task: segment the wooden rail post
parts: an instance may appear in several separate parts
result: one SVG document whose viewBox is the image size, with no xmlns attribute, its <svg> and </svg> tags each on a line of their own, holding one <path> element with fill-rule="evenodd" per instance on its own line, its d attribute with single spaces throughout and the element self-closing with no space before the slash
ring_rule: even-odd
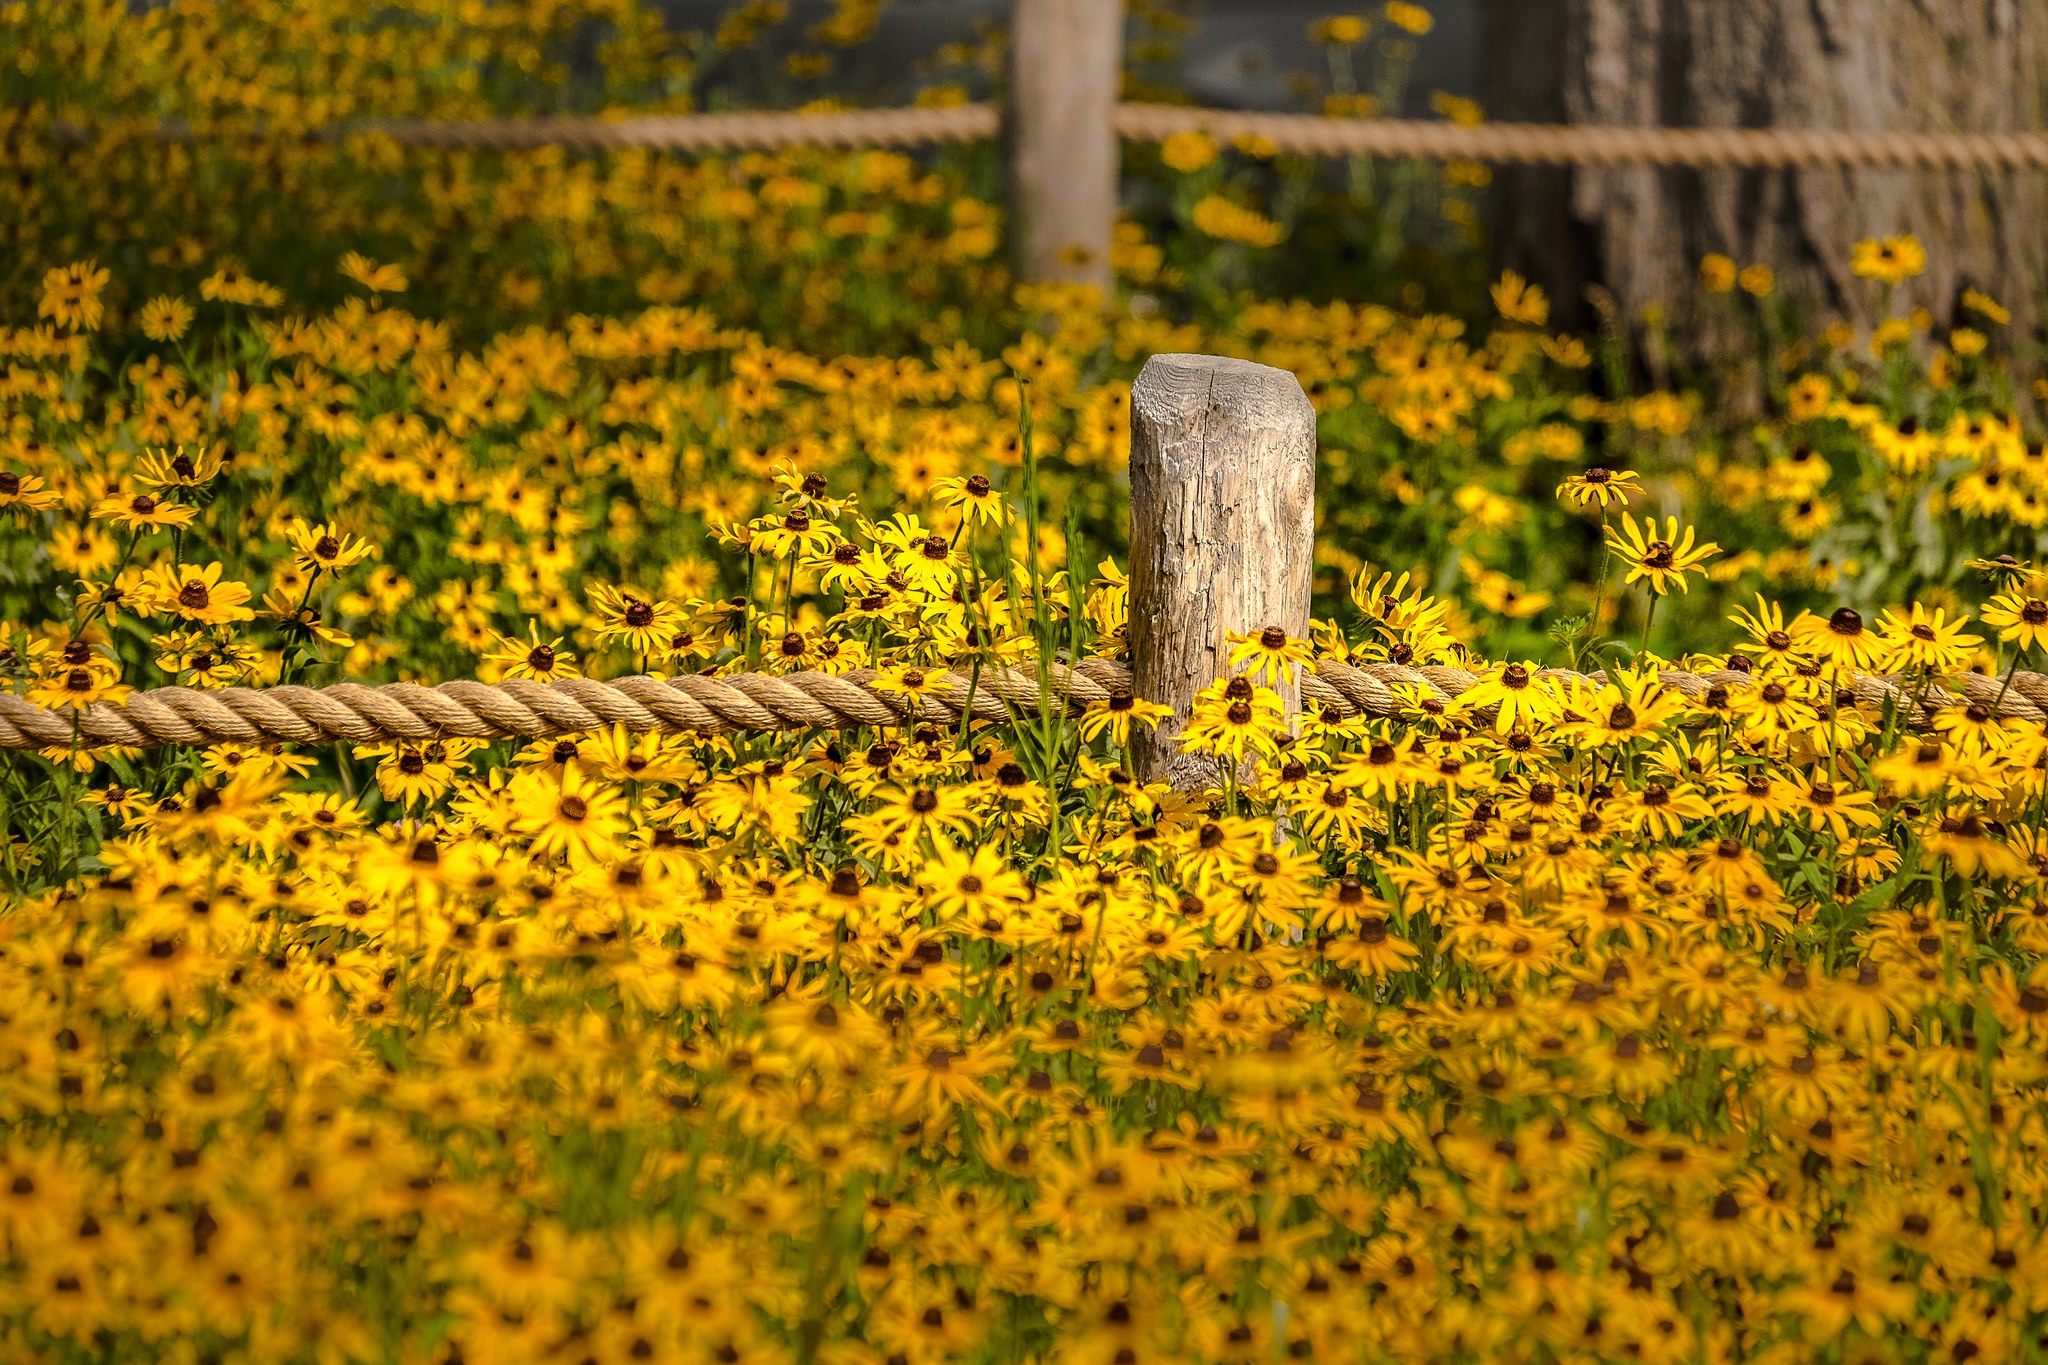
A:
<svg viewBox="0 0 2048 1365">
<path fill-rule="evenodd" d="M 1204 756 L 1178 754 L 1178 737 L 1197 691 L 1227 671 L 1230 634 L 1278 626 L 1297 638 L 1308 633 L 1314 538 L 1316 415 L 1294 374 L 1248 361 L 1203 355 L 1163 354 L 1150 358 L 1132 388 L 1130 638 L 1135 695 L 1174 708 L 1174 716 L 1150 733 L 1135 732 L 1133 754 L 1141 781 L 1169 780 L 1180 790 L 1212 785 L 1215 766 Z M 1299 707 L 1298 685 L 1283 688 L 1290 710 Z"/>
<path fill-rule="evenodd" d="M 1014 0 L 1012 27 L 1011 180 L 1019 266 L 1028 280 L 1095 284 L 1108 296 L 1112 279 L 1109 256 L 1117 213 L 1120 145 L 1114 122 L 1122 68 L 1124 0 Z"/>
</svg>

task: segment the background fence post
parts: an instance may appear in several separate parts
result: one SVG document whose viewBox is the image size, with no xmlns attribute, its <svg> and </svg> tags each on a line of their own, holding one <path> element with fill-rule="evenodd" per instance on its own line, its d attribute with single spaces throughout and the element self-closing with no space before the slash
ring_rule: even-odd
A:
<svg viewBox="0 0 2048 1365">
<path fill-rule="evenodd" d="M 1247 361 L 1205 355 L 1163 354 L 1150 358 L 1132 389 L 1130 635 L 1134 692 L 1145 700 L 1173 706 L 1175 716 L 1150 734 L 1134 733 L 1133 757 L 1141 780 L 1170 780 L 1181 790 L 1212 784 L 1215 769 L 1202 756 L 1176 756 L 1177 740 L 1196 692 L 1228 669 L 1227 634 L 1278 626 L 1297 638 L 1308 633 L 1314 538 L 1316 414 L 1293 373 Z M 1298 707 L 1298 687 L 1284 688 L 1290 710 Z"/>
<path fill-rule="evenodd" d="M 1014 0 L 1012 28 L 1011 161 L 1012 203 L 1021 272 L 1027 280 L 1088 283 L 1103 288 L 1106 298 L 1111 284 L 1109 253 L 1117 214 L 1120 148 L 1113 120 L 1120 91 L 1124 24 L 1124 0 Z"/>
</svg>

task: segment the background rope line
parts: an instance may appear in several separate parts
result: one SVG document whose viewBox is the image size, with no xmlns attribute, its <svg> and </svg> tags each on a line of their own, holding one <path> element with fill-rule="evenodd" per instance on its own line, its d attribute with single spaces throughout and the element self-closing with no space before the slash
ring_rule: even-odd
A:
<svg viewBox="0 0 2048 1365">
<path fill-rule="evenodd" d="M 1179 132 L 1201 131 L 1223 140 L 1262 138 L 1282 152 L 1313 155 L 1469 160 L 1499 163 L 1782 167 L 1836 165 L 1882 168 L 2048 168 L 2048 133 L 1963 133 L 1512 124 L 1463 125 L 1419 120 L 1335 118 L 1124 103 L 1114 112 L 1116 130 L 1127 139 L 1158 142 Z M 634 148 L 704 151 L 820 146 L 909 146 L 978 140 L 998 135 L 1002 112 L 992 104 L 971 104 L 949 108 L 733 113 L 605 119 L 514 119 L 478 121 L 372 120 L 336 127 L 327 136 L 375 133 L 411 146 L 493 150 L 559 146 L 588 151 Z"/>
<path fill-rule="evenodd" d="M 1002 721 L 1016 710 L 1035 713 L 1040 696 L 1036 673 L 1001 667 L 972 675 L 955 671 L 934 676 L 934 690 L 920 697 L 880 689 L 876 673 L 647 677 L 501 682 L 453 681 L 430 687 L 409 683 L 205 690 L 172 687 L 133 693 L 124 703 L 99 703 L 82 712 L 45 709 L 11 693 L 0 693 L 0 748 L 132 746 L 415 741 L 455 738 L 543 738 L 622 725 L 631 731 L 711 734 L 958 723 L 964 708 L 981 720 Z M 1301 679 L 1304 706 L 1340 717 L 1413 717 L 1417 703 L 1448 703 L 1484 677 L 1458 668 L 1324 662 Z M 2016 671 L 2009 681 L 1966 674 L 1960 695 L 1940 688 L 1909 688 L 1893 678 L 1858 674 L 1848 690 L 1873 713 L 1895 704 L 1909 726 L 1924 726 L 1935 710 L 1975 704 L 2001 717 L 2048 723 L 2048 675 Z M 1127 664 L 1091 658 L 1071 668 L 1054 665 L 1050 682 L 1069 715 L 1131 689 Z M 1665 687 L 1710 704 L 1760 680 L 1741 672 L 1686 673 L 1662 672 Z M 1605 684 L 1605 675 L 1551 670 L 1538 676 Z"/>
<path fill-rule="evenodd" d="M 797 146 L 906 146 L 980 140 L 994 137 L 1000 129 L 1000 112 L 992 105 L 972 104 L 953 107 L 804 112 L 727 113 L 599 119 L 514 119 L 462 122 L 415 120 L 375 120 L 353 123 L 337 130 L 343 134 L 380 133 L 406 145 L 443 148 L 500 150 L 560 146 L 576 150 L 643 148 L 684 151 L 765 150 Z"/>
</svg>

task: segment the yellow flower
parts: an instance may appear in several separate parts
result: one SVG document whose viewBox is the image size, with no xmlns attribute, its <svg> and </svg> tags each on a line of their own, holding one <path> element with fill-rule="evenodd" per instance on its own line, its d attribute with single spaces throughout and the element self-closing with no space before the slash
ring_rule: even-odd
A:
<svg viewBox="0 0 2048 1365">
<path fill-rule="evenodd" d="M 404 292 L 408 287 L 409 281 L 403 270 L 395 265 L 382 265 L 356 252 L 350 252 L 341 257 L 340 268 L 344 275 L 362 285 L 373 294 Z"/>
<path fill-rule="evenodd" d="M 1212 683 L 1197 693 L 1192 712 L 1180 740 L 1185 751 L 1214 754 L 1235 764 L 1251 753 L 1271 754 L 1277 750 L 1277 740 L 1286 730 L 1286 714 L 1278 694 L 1269 688 L 1255 687 L 1247 677 L 1237 677 Z"/>
<path fill-rule="evenodd" d="M 1810 421 L 1823 415 L 1833 395 L 1832 383 L 1826 376 L 1809 374 L 1793 382 L 1787 393 L 1787 415 L 1794 422 Z"/>
<path fill-rule="evenodd" d="M 1871 340 L 1871 350 L 1873 354 L 1881 357 L 1890 349 L 1910 341 L 1912 334 L 1912 326 L 1908 320 L 1901 318 L 1888 318 L 1873 329 Z"/>
<path fill-rule="evenodd" d="M 1491 288 L 1491 297 L 1502 318 L 1539 327 L 1547 322 L 1549 314 L 1549 302 L 1545 291 L 1539 286 L 1530 283 L 1512 270 L 1503 272 L 1501 277 Z"/>
<path fill-rule="evenodd" d="M 1704 573 L 1703 563 L 1719 551 L 1719 545 L 1709 542 L 1695 545 L 1695 530 L 1687 526 L 1681 534 L 1676 517 L 1668 518 L 1660 535 L 1655 517 L 1644 517 L 1640 530 L 1632 518 L 1623 518 L 1618 532 L 1610 527 L 1606 542 L 1609 550 L 1627 566 L 1626 584 L 1645 580 L 1653 593 L 1664 595 L 1674 584 L 1682 591 L 1689 591 L 1686 573 Z"/>
<path fill-rule="evenodd" d="M 1492 727 L 1496 733 L 1504 734 L 1518 728 L 1539 730 L 1559 714 L 1561 706 L 1551 684 L 1539 676 L 1541 666 L 1530 661 L 1522 663 L 1511 663 L 1482 676 L 1458 698 L 1461 710 L 1469 713 L 1491 708 L 1495 710 Z"/>
<path fill-rule="evenodd" d="M 1949 620 L 1945 607 L 1929 610 L 1915 601 L 1903 616 L 1888 610 L 1882 614 L 1879 630 L 1882 667 L 1888 671 L 1928 671 L 1940 674 L 1953 671 L 1967 661 L 1982 642 L 1981 637 L 1962 633 L 1969 619 L 1965 614 Z"/>
<path fill-rule="evenodd" d="M 89 260 L 49 270 L 44 274 L 37 315 L 52 319 L 58 327 L 81 332 L 96 331 L 104 318 L 104 306 L 99 296 L 111 277 L 110 271 Z"/>
<path fill-rule="evenodd" d="M 118 702 L 125 699 L 132 689 L 121 684 L 119 664 L 96 653 L 74 659 L 68 656 L 54 659 L 40 672 L 27 697 L 37 705 L 55 709 L 67 707 L 83 709 L 102 701 Z"/>
<path fill-rule="evenodd" d="M 941 479 L 933 485 L 934 497 L 940 506 L 960 510 L 963 524 L 1000 525 L 1003 519 L 1003 499 L 985 475 L 974 475 Z"/>
<path fill-rule="evenodd" d="M 1687 711 L 1687 703 L 1677 692 L 1665 688 L 1654 669 L 1613 670 L 1608 683 L 1596 692 L 1582 686 L 1578 692 L 1559 701 L 1581 720 L 1568 723 L 1565 731 L 1589 746 L 1597 748 L 1626 743 L 1654 735 L 1661 728 Z"/>
<path fill-rule="evenodd" d="M 1369 32 L 1370 24 L 1362 15 L 1334 15 L 1317 20 L 1310 26 L 1310 40 L 1318 44 L 1340 46 L 1351 46 L 1362 42 Z"/>
<path fill-rule="evenodd" d="M 1285 239 L 1285 228 L 1254 211 L 1213 193 L 1200 201 L 1192 211 L 1193 222 L 1199 230 L 1211 237 L 1257 248 L 1273 247 Z"/>
<path fill-rule="evenodd" d="M 315 576 L 323 572 L 336 575 L 370 557 L 375 548 L 362 538 L 344 533 L 328 524 L 311 525 L 296 517 L 287 529 L 287 539 L 297 552 L 297 563 Z"/>
<path fill-rule="evenodd" d="M 636 655 L 647 655 L 667 648 L 683 628 L 685 618 L 681 610 L 672 603 L 650 599 L 612 585 L 600 583 L 588 589 L 588 597 L 596 617 L 598 638 L 604 642 L 621 644 Z"/>
<path fill-rule="evenodd" d="M 579 765 L 568 765 L 558 780 L 532 769 L 513 779 L 511 801 L 517 831 L 531 836 L 531 850 L 537 858 L 563 857 L 571 866 L 582 866 L 617 856 L 625 827 L 624 800 L 618 792 L 586 776 Z"/>
<path fill-rule="evenodd" d="M 1171 135 L 1161 144 L 1161 157 L 1167 166 L 1186 175 L 1200 170 L 1214 162 L 1219 154 L 1218 144 L 1209 135 L 1196 129 Z"/>
<path fill-rule="evenodd" d="M 0 510 L 19 509 L 26 511 L 40 511 L 56 506 L 60 500 L 57 493 L 46 488 L 46 481 L 39 476 L 25 475 L 12 471 L 0 471 Z"/>
<path fill-rule="evenodd" d="M 497 637 L 497 648 L 484 656 L 486 663 L 497 665 L 503 678 L 522 678 L 544 683 L 560 678 L 582 676 L 575 665 L 575 655 L 564 648 L 561 636 L 545 642 L 538 639 L 538 625 L 529 619 L 529 635 L 525 640 L 501 635 Z"/>
<path fill-rule="evenodd" d="M 1851 272 L 1860 277 L 1874 279 L 1887 284 L 1896 284 L 1920 274 L 1926 266 L 1926 252 L 1915 235 L 1908 233 L 1882 238 L 1860 240 L 1851 249 Z"/>
<path fill-rule="evenodd" d="M 1302 666 L 1309 664 L 1312 656 L 1308 640 L 1290 637 L 1283 627 L 1271 625 L 1258 632 L 1231 632 L 1227 638 L 1232 647 L 1228 658 L 1231 668 L 1243 668 L 1246 677 L 1255 683 L 1263 682 L 1276 687 L 1287 681 L 1297 679 Z"/>
<path fill-rule="evenodd" d="M 1594 465 L 1580 474 L 1568 476 L 1557 488 L 1556 497 L 1579 507 L 1596 506 L 1603 510 L 1614 504 L 1624 504 L 1642 492 L 1639 475 L 1633 471 L 1615 471 Z"/>
<path fill-rule="evenodd" d="M 1988 295 L 1974 288 L 1966 288 L 1960 297 L 1963 306 L 1996 325 L 2009 324 L 2011 317 L 2010 311 Z"/>
<path fill-rule="evenodd" d="M 1639 836 L 1654 839 L 1676 839 L 1683 833 L 1688 823 L 1707 820 L 1714 814 L 1713 808 L 1696 788 L 1684 782 L 1671 787 L 1653 781 L 1634 792 L 1626 793 L 1607 814 L 1620 826 Z"/>
<path fill-rule="evenodd" d="M 184 620 L 212 625 L 254 619 L 254 610 L 246 605 L 252 596 L 246 584 L 223 580 L 224 566 L 217 562 L 207 565 L 160 566 L 147 572 L 137 587 L 136 609 L 175 615 Z"/>
<path fill-rule="evenodd" d="M 276 307 L 283 302 L 283 292 L 275 287 L 250 278 L 238 263 L 226 262 L 200 284 L 202 299 L 255 307 Z"/>
<path fill-rule="evenodd" d="M 1173 714 L 1172 707 L 1136 699 L 1127 689 L 1113 689 L 1107 698 L 1089 703 L 1079 719 L 1079 732 L 1082 740 L 1091 741 L 1107 733 L 1112 744 L 1120 749 L 1129 745 L 1132 725 L 1140 724 L 1151 730 Z"/>
<path fill-rule="evenodd" d="M 1736 263 L 1725 255 L 1714 253 L 1703 257 L 1700 264 L 1700 275 L 1703 286 L 1711 292 L 1724 293 L 1731 291 L 1736 285 L 1738 274 Z"/>
<path fill-rule="evenodd" d="M 151 530 L 189 525 L 198 516 L 198 509 L 192 506 L 162 501 L 145 492 L 113 494 L 94 503 L 91 515 L 94 520 L 109 519 L 133 531 Z"/>
<path fill-rule="evenodd" d="M 199 447 L 189 453 L 183 444 L 173 450 L 161 448 L 145 451 L 134 474 L 138 482 L 161 488 L 195 488 L 204 486 L 222 472 L 225 462 L 223 453 L 217 448 Z"/>
<path fill-rule="evenodd" d="M 1442 91 L 1433 91 L 1429 98 L 1430 108 L 1457 126 L 1476 127 L 1484 122 L 1484 109 L 1477 101 Z M 1453 160 L 1446 165 L 1446 178 L 1452 183 L 1465 183 L 1482 186 L 1488 183 L 1488 172 L 1484 164 Z"/>
<path fill-rule="evenodd" d="M 1793 623 L 1789 633 L 1795 648 L 1816 659 L 1828 661 L 1842 668 L 1867 669 L 1874 667 L 1883 651 L 1882 642 L 1866 626 L 1860 613 L 1846 606 L 1837 609 L 1826 620 L 1804 613 Z"/>
<path fill-rule="evenodd" d="M 181 297 L 169 296 L 158 296 L 146 303 L 141 313 L 140 324 L 144 335 L 150 339 L 163 342 L 173 342 L 181 338 L 189 328 L 194 316 L 194 310 L 191 304 Z"/>
<path fill-rule="evenodd" d="M 1414 36 L 1425 36 L 1433 29 L 1434 19 L 1428 10 L 1419 5 L 1400 0 L 1389 0 L 1383 11 L 1385 18 L 1393 25 Z"/>
<path fill-rule="evenodd" d="M 2008 593 L 1995 596 L 1979 614 L 1983 623 L 1999 630 L 1998 638 L 2004 642 L 2017 642 L 2023 651 L 2034 649 L 2048 633 L 2048 601 L 2015 593 Z"/>
<path fill-rule="evenodd" d="M 287 638 L 308 641 L 315 639 L 345 648 L 354 644 L 353 638 L 346 631 L 325 622 L 321 609 L 303 595 L 274 587 L 264 596 L 265 615 L 279 621 Z"/>
<path fill-rule="evenodd" d="M 1002 914 L 1028 897 L 1024 879 L 1006 865 L 999 848 L 987 844 L 966 853 L 943 841 L 937 845 L 936 856 L 918 876 L 919 884 L 925 888 L 925 902 L 941 920 L 985 918 L 991 912 Z"/>
</svg>

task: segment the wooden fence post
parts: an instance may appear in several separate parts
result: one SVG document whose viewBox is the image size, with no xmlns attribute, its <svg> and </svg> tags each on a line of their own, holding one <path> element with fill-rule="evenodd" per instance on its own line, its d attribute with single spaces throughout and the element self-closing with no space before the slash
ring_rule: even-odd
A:
<svg viewBox="0 0 2048 1365">
<path fill-rule="evenodd" d="M 1106 299 L 1112 280 L 1109 257 L 1118 207 L 1120 145 L 1113 121 L 1122 77 L 1124 0 L 1014 0 L 1012 28 L 1011 163 L 1012 209 L 1020 269 L 1027 280 L 1090 283 L 1102 288 Z"/>
<path fill-rule="evenodd" d="M 1183 791 L 1213 784 L 1215 768 L 1205 756 L 1179 755 L 1177 740 L 1197 691 L 1228 671 L 1228 634 L 1278 626 L 1297 638 L 1308 633 L 1314 539 L 1316 414 L 1293 373 L 1247 361 L 1205 355 L 1163 354 L 1150 358 L 1132 388 L 1130 638 L 1135 695 L 1174 707 L 1174 716 L 1152 732 L 1134 734 L 1133 756 L 1141 780 L 1169 780 Z M 1298 708 L 1298 685 L 1284 690 L 1290 710 Z"/>
</svg>

